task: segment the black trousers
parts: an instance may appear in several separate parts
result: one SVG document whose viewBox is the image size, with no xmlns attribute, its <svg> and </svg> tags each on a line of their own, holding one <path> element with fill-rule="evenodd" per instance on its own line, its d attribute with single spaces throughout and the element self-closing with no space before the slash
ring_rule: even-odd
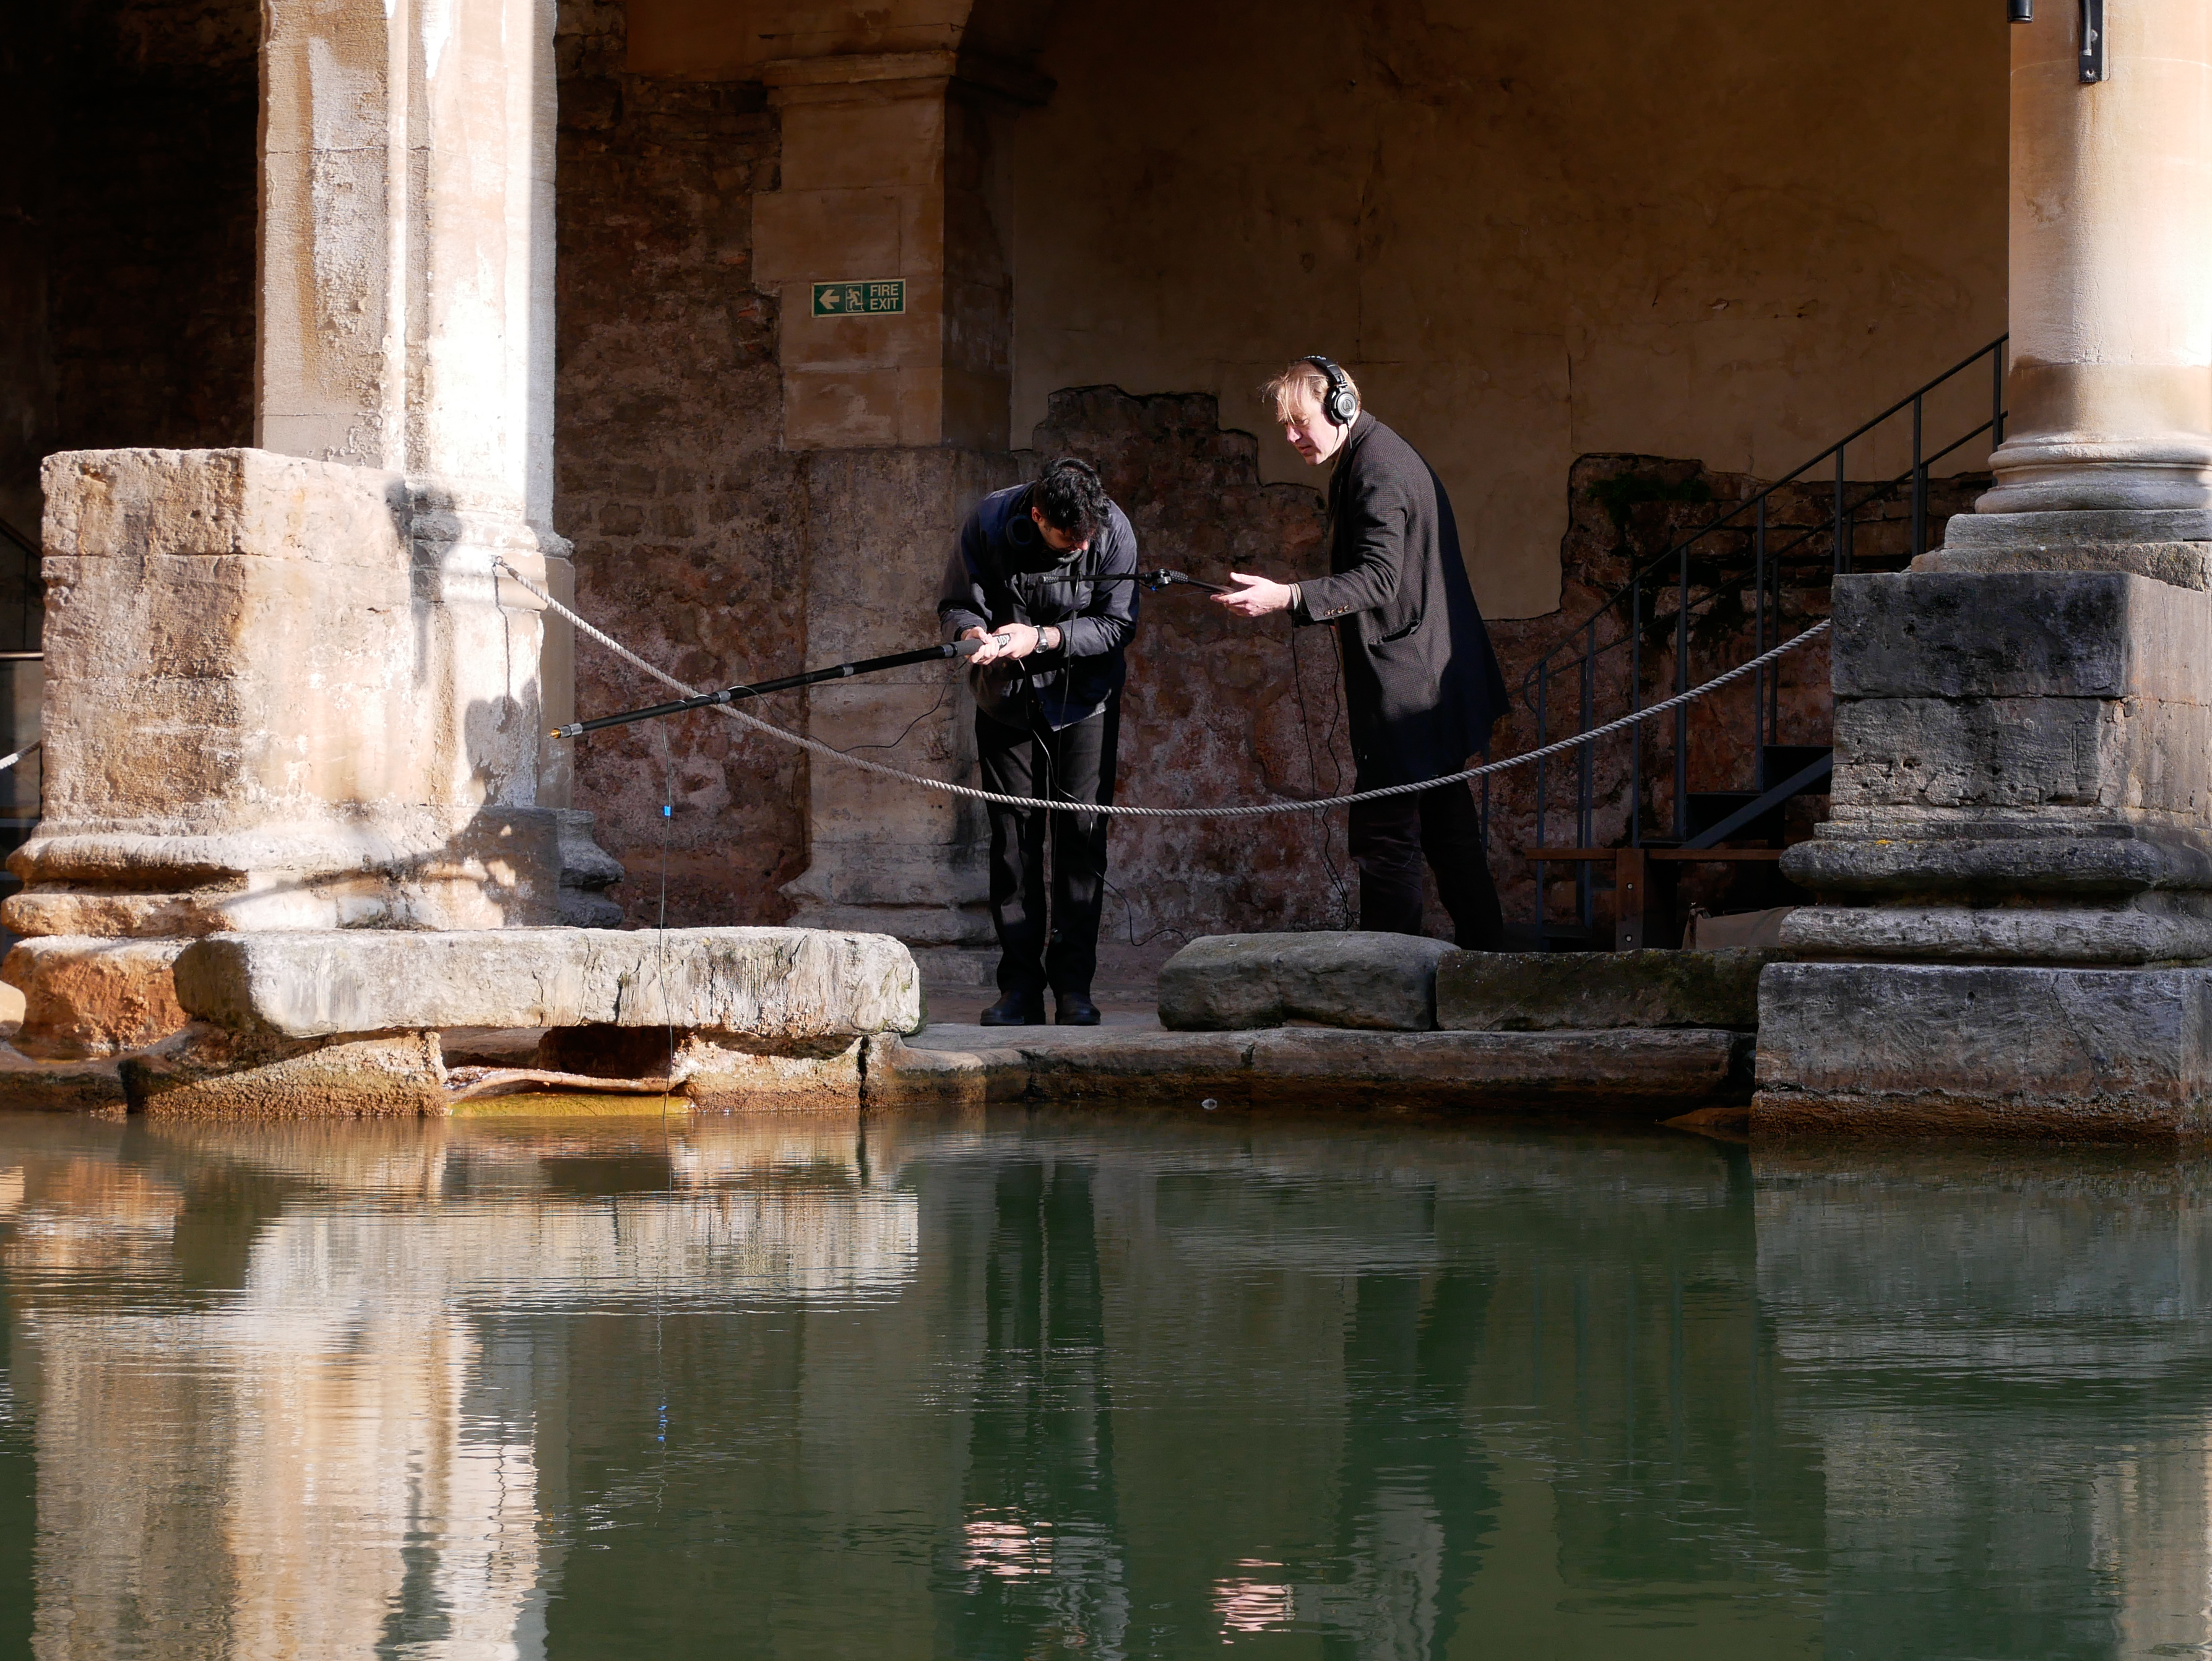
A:
<svg viewBox="0 0 2212 1661">
<path fill-rule="evenodd" d="M 1360 871 L 1359 926 L 1362 930 L 1414 935 L 1422 933 L 1422 858 L 1434 870 L 1442 901 L 1453 919 L 1456 943 L 1465 949 L 1501 950 L 1504 939 L 1502 912 L 1488 864 L 1480 817 L 1468 786 L 1463 782 L 1351 807 L 1348 847 Z"/>
<path fill-rule="evenodd" d="M 1047 985 L 1058 994 L 1089 994 L 1095 973 L 1110 820 L 1103 815 L 1079 816 L 992 804 L 988 894 L 1001 952 L 997 979 L 1000 992 L 1040 997 Z M 1115 785 L 1119 711 L 1117 697 L 1103 712 L 1055 732 L 1039 721 L 1035 730 L 1019 730 L 978 712 L 976 733 L 983 785 L 995 792 L 1062 801 L 1111 803 Z M 1048 911 L 1046 853 L 1050 843 L 1050 900 Z"/>
</svg>

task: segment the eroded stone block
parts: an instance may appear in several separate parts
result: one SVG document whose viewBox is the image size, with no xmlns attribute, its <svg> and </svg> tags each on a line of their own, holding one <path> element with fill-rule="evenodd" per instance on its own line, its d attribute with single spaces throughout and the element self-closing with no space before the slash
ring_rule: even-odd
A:
<svg viewBox="0 0 2212 1661">
<path fill-rule="evenodd" d="M 177 1044 L 123 1061 L 120 1074 L 131 1112 L 152 1116 L 270 1119 L 443 1116 L 449 1111 L 438 1035 L 434 1032 L 384 1034 L 352 1039 L 289 1042 L 260 1034 L 238 1034 L 195 1023 Z"/>
<path fill-rule="evenodd" d="M 2212 1125 L 2212 969 L 2112 970 L 2000 966 L 1777 962 L 1763 971 L 1753 1134 L 1983 1134 L 2125 1140 L 2191 1138 Z"/>
<path fill-rule="evenodd" d="M 1759 973 L 1774 954 L 1745 949 L 1710 951 L 1644 950 L 1614 953 L 1505 954 L 1454 952 L 1442 961 L 1437 971 L 1437 1026 L 1443 1030 L 1519 1031 L 1706 1028 L 1748 1030 L 1757 1026 Z"/>
<path fill-rule="evenodd" d="M 182 940 L 125 940 L 52 936 L 22 941 L 12 949 L 0 968 L 0 979 L 21 991 L 25 1003 L 23 1022 L 12 1043 L 27 1056 L 47 1059 L 80 1059 L 108 1056 L 149 1046 L 183 1029 L 189 1018 L 177 999 L 172 966 L 188 942 Z"/>
<path fill-rule="evenodd" d="M 1164 1027 L 1188 1030 L 1249 1030 L 1301 1021 L 1327 1026 L 1388 1030 L 1425 1030 L 1435 1027 L 1437 966 L 1455 949 L 1446 942 L 1362 931 L 1207 937 L 1194 941 L 1161 968 L 1158 1010 Z"/>
</svg>

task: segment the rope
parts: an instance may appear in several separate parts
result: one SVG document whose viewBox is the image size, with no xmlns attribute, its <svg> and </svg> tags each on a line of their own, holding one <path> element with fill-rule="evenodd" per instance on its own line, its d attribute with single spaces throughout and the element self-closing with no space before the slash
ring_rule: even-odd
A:
<svg viewBox="0 0 2212 1661">
<path fill-rule="evenodd" d="M 726 705 L 713 706 L 720 713 L 763 735 L 837 763 L 963 798 L 1019 808 L 1148 819 L 1249 818 L 1321 810 L 1420 792 L 1443 785 L 1482 778 L 1577 749 L 1658 717 L 1754 672 L 1828 630 L 1831 621 L 1824 620 L 1780 645 L 1691 689 L 1597 728 L 1515 756 L 1431 779 L 1330 797 L 1237 806 L 1173 808 L 1077 803 L 1006 795 L 908 773 L 888 764 L 866 760 L 776 726 Z M 496 555 L 493 564 L 579 630 L 644 673 L 688 698 L 705 695 L 628 649 L 554 598 Z"/>
</svg>

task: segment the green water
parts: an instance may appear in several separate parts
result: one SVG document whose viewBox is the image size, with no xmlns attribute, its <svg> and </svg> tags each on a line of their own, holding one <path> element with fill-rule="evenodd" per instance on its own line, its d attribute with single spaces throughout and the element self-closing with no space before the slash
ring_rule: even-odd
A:
<svg viewBox="0 0 2212 1661">
<path fill-rule="evenodd" d="M 254 1129 L 0 1117 L 0 1652 L 57 1657 L 1163 1657 L 2051 1658 L 2212 1654 L 2212 1167 L 2173 1160 L 1906 1150 L 1771 1159 L 1690 1136 L 1016 1113 L 972 1120 L 507 1121 Z"/>
</svg>

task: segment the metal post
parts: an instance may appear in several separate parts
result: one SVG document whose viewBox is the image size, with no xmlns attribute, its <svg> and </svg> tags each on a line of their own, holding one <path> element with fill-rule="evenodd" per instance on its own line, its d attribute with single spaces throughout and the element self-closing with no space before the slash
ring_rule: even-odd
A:
<svg viewBox="0 0 2212 1661">
<path fill-rule="evenodd" d="M 1547 759 L 1540 757 L 1536 762 L 1535 797 L 1535 846 L 1540 850 L 1547 846 Z M 1545 949 L 1544 934 L 1549 861 L 1537 860 L 1534 876 L 1536 948 L 1539 951 Z M 1548 743 L 1547 714 L 1548 662 L 1543 660 L 1538 665 L 1536 718 L 1538 724 L 1536 744 L 1540 749 Z"/>
<path fill-rule="evenodd" d="M 1991 450 L 2002 443 L 2004 436 L 2006 343 L 2001 340 L 1991 346 L 1992 363 Z"/>
<path fill-rule="evenodd" d="M 1848 570 L 1850 558 L 1849 545 L 1850 524 L 1846 507 L 1846 446 L 1839 443 L 1835 450 L 1836 464 L 1834 478 L 1832 533 L 1832 541 L 1833 572 L 1839 574 Z"/>
<path fill-rule="evenodd" d="M 1765 594 L 1766 575 L 1766 499 L 1763 494 L 1756 503 L 1754 530 L 1754 658 L 1763 656 L 1768 646 Z M 1775 675 L 1771 664 L 1754 672 L 1753 706 L 1755 781 L 1760 790 L 1765 789 L 1765 747 L 1768 742 L 1765 713 L 1767 682 Z"/>
<path fill-rule="evenodd" d="M 1911 553 L 1916 557 L 1926 551 L 1926 510 L 1927 505 L 1926 470 L 1923 459 L 1923 398 L 1917 394 L 1912 402 Z"/>
<path fill-rule="evenodd" d="M 1577 846 L 1585 848 L 1593 846 L 1593 745 L 1581 745 L 1578 758 L 1577 815 Z M 1596 627 L 1594 618 L 1586 630 L 1580 689 L 1580 722 L 1577 733 L 1587 733 L 1594 724 Z M 1577 862 L 1578 920 L 1585 929 L 1594 926 L 1595 874 L 1586 863 Z"/>
<path fill-rule="evenodd" d="M 1641 712 L 1641 595 L 1640 576 L 1631 579 L 1629 598 L 1629 623 L 1631 667 L 1629 694 L 1631 714 Z M 1639 721 L 1629 729 L 1632 749 L 1629 803 L 1629 833 L 1631 845 L 1641 846 L 1641 793 L 1642 724 Z"/>
<path fill-rule="evenodd" d="M 1688 706 L 1678 706 L 1674 712 L 1674 834 L 1678 842 L 1688 836 L 1686 798 L 1688 774 L 1687 755 Z M 1678 696 L 1689 689 L 1689 555 L 1686 543 L 1680 549 L 1678 567 L 1678 609 L 1675 652 L 1677 664 L 1674 694 Z"/>
</svg>

